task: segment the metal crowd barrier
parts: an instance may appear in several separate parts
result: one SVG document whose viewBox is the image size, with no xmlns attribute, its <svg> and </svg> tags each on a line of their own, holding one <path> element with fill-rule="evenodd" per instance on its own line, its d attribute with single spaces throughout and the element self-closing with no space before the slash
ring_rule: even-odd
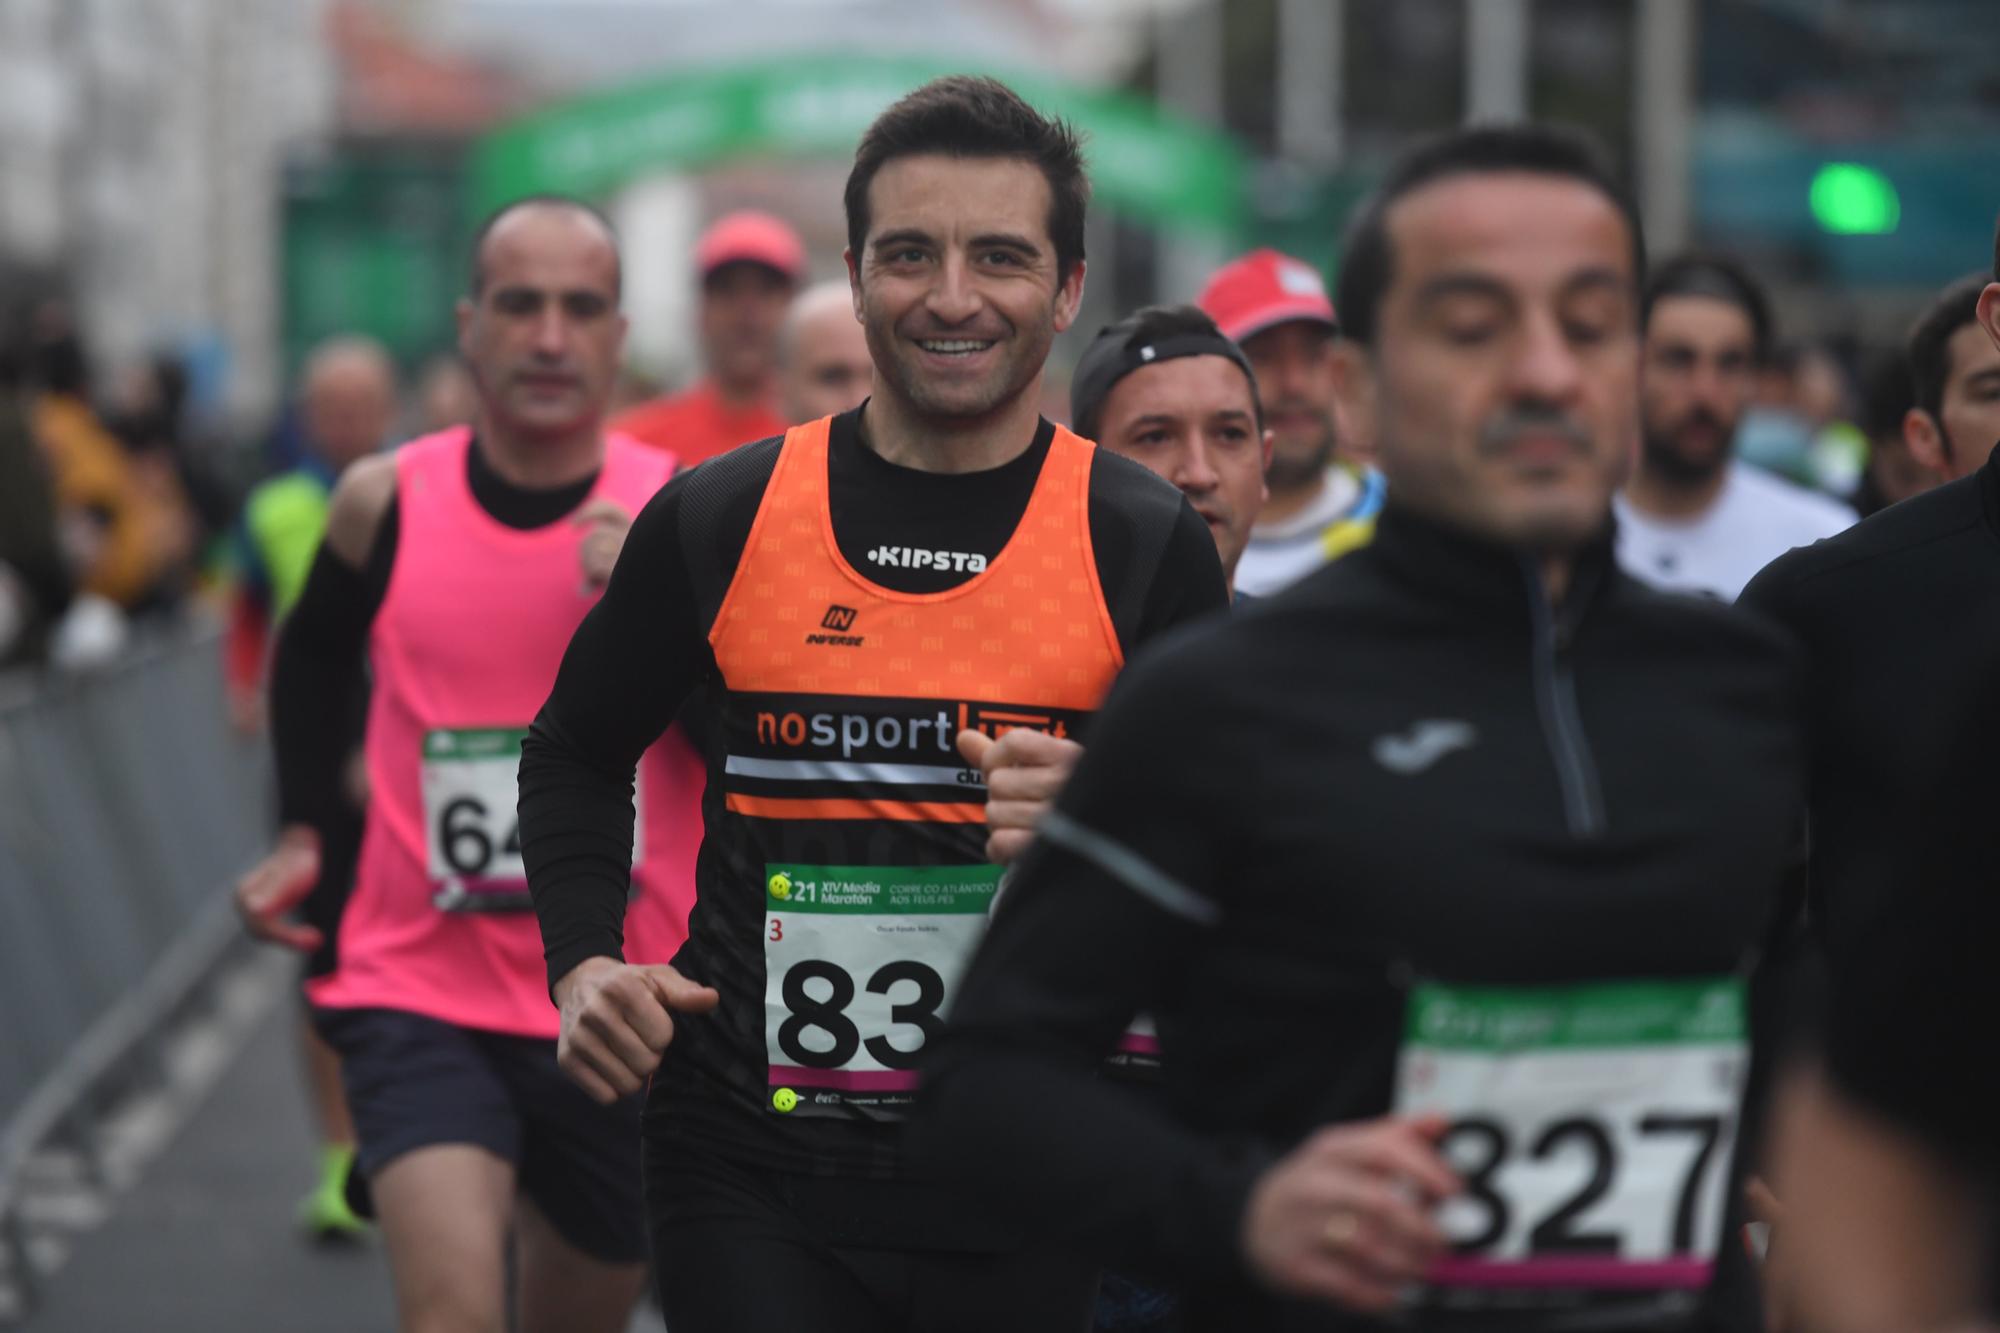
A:
<svg viewBox="0 0 2000 1333">
<path fill-rule="evenodd" d="M 92 1115 L 118 1080 L 145 1066 L 150 1040 L 242 938 L 231 911 L 229 886 L 269 841 L 268 747 L 232 732 L 224 703 L 220 632 L 204 625 L 147 645 L 114 668 L 80 677 L 14 682 L 0 696 L 0 1252 L 19 1234 L 14 1208 L 20 1174 L 36 1151 L 55 1138 L 89 1145 Z"/>
</svg>

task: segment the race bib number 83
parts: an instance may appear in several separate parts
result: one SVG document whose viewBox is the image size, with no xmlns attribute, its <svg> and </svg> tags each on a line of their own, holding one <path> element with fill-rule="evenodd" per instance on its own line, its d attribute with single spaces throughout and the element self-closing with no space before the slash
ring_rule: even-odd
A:
<svg viewBox="0 0 2000 1333">
<path fill-rule="evenodd" d="M 925 1045 L 940 1029 L 955 986 L 984 928 L 1002 871 L 997 866 L 883 867 L 773 865 L 766 866 L 766 1036 L 771 1110 L 786 1115 L 844 1114 L 851 1108 L 896 1115 L 911 1102 Z"/>
<path fill-rule="evenodd" d="M 1445 1204 L 1440 1218 L 1455 1251 L 1430 1274 L 1434 1288 L 1693 1289 L 1707 1285 L 1718 1249 L 1748 1053 L 1744 987 L 1736 978 L 1525 989 L 1419 985 L 1412 994 L 1398 1074 L 1397 1111 L 1442 1113 L 1453 1122 L 1441 1149 L 1466 1184 L 1465 1194 Z"/>
</svg>

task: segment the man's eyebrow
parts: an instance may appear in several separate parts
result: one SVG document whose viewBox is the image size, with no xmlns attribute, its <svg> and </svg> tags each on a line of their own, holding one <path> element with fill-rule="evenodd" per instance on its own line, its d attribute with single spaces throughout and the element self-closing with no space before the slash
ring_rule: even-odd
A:
<svg viewBox="0 0 2000 1333">
<path fill-rule="evenodd" d="M 1609 290 L 1623 294 L 1631 292 L 1631 283 L 1626 275 L 1613 268 L 1601 266 L 1594 266 L 1571 275 L 1564 281 L 1559 296 L 1566 297 L 1599 290 Z"/>
<path fill-rule="evenodd" d="M 1985 388 L 2000 385 L 2000 367 L 1988 367 L 1975 372 L 1968 376 L 1966 381 L 1967 387 Z"/>
<path fill-rule="evenodd" d="M 1499 279 L 1477 272 L 1447 272 L 1430 279 L 1420 286 L 1415 298 L 1421 304 L 1460 296 L 1466 296 L 1510 302 L 1514 299 L 1512 291 Z M 1631 289 L 1627 275 L 1611 267 L 1592 266 L 1564 278 L 1558 293 L 1560 300 L 1599 290 L 1627 292 Z"/>
<path fill-rule="evenodd" d="M 1185 419 L 1178 414 L 1162 412 L 1143 413 L 1127 422 L 1127 429 L 1150 425 L 1178 425 Z"/>
<path fill-rule="evenodd" d="M 1032 238 L 1016 233 L 993 232 L 980 234 L 974 237 L 971 243 L 975 248 L 998 247 L 1015 249 L 1030 254 L 1040 253 L 1042 247 Z"/>
<path fill-rule="evenodd" d="M 915 228 L 901 228 L 880 234 L 869 242 L 869 249 L 879 251 L 899 245 L 914 244 L 928 246 L 933 244 L 933 238 L 925 231 Z"/>
<path fill-rule="evenodd" d="M 1425 304 L 1460 296 L 1469 296 L 1511 302 L 1512 294 L 1509 288 L 1499 280 L 1483 274 L 1468 272 L 1447 272 L 1427 280 L 1420 286 L 1413 299 L 1417 304 Z"/>
</svg>

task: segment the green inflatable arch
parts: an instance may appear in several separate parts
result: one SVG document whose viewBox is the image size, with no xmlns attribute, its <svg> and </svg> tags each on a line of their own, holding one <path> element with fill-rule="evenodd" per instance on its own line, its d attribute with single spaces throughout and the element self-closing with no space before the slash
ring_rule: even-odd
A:
<svg viewBox="0 0 2000 1333">
<path fill-rule="evenodd" d="M 514 198 L 542 191 L 599 197 L 634 179 L 665 169 L 694 170 L 723 159 L 746 157 L 848 157 L 868 123 L 897 97 L 938 75 L 966 71 L 967 65 L 921 59 L 839 56 L 761 62 L 682 73 L 552 106 L 499 127 L 474 144 L 470 167 L 471 202 L 476 217 Z M 1043 77 L 982 69 L 1001 77 L 1040 109 L 1065 116 L 1084 132 L 1095 194 L 1106 206 L 1161 227 L 1228 232 L 1240 225 L 1247 167 L 1234 140 L 1128 94 L 1080 89 Z"/>
</svg>

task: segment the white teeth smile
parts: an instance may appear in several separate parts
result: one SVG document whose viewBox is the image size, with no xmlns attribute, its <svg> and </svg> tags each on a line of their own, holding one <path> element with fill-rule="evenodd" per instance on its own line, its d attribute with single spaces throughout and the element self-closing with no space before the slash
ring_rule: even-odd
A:
<svg viewBox="0 0 2000 1333">
<path fill-rule="evenodd" d="M 981 351 L 992 345 L 990 341 L 967 340 L 919 340 L 919 346 L 930 353 L 946 355 L 963 355 Z"/>
</svg>

